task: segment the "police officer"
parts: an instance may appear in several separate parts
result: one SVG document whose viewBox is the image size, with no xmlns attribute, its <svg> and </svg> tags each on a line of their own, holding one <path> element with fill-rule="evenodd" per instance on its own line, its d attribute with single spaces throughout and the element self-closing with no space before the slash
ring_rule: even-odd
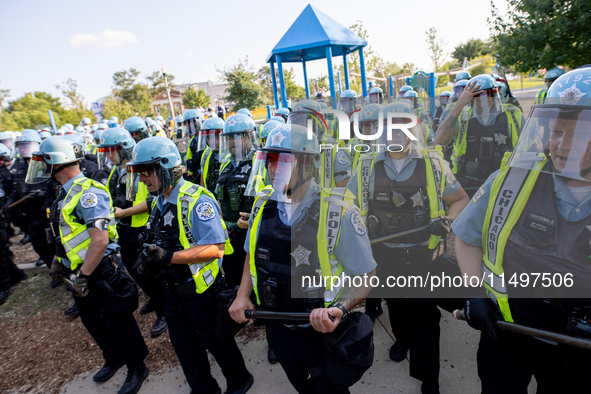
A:
<svg viewBox="0 0 591 394">
<path fill-rule="evenodd" d="M 377 125 L 379 113 L 384 107 L 380 104 L 367 104 L 358 113 L 358 131 L 363 135 L 373 135 L 377 134 Z M 354 171 L 359 163 L 361 157 L 367 154 L 375 153 L 375 148 L 374 144 L 378 144 L 384 142 L 379 140 L 375 141 L 362 141 L 355 133 L 355 138 L 351 138 L 349 145 L 352 156 L 352 170 Z M 354 121 L 354 114 L 350 121 Z"/>
<path fill-rule="evenodd" d="M 396 101 L 398 101 L 404 98 L 405 93 L 409 91 L 413 91 L 414 90 L 412 86 L 408 85 L 404 85 L 398 90 Z"/>
<path fill-rule="evenodd" d="M 202 111 L 198 109 L 191 109 L 186 111 L 184 115 L 183 125 L 185 132 L 191 137 L 186 159 L 187 165 L 187 172 L 190 180 L 196 183 L 199 183 L 201 172 L 200 164 L 201 162 L 201 156 L 204 152 L 198 150 L 199 144 L 199 132 L 205 119 Z"/>
<path fill-rule="evenodd" d="M 201 158 L 201 180 L 200 185 L 206 187 L 210 192 L 214 193 L 218 181 L 220 165 L 219 153 L 220 147 L 220 135 L 224 129 L 224 120 L 218 117 L 214 117 L 206 120 L 203 124 L 202 128 L 199 132 L 200 137 L 198 141 L 199 142 L 198 151 L 203 151 Z"/>
<path fill-rule="evenodd" d="M 372 88 L 371 89 L 368 96 L 368 103 L 371 104 L 383 104 L 383 90 L 378 86 L 376 86 Z"/>
<path fill-rule="evenodd" d="M 433 131 L 433 127 L 431 118 L 421 104 L 417 93 L 413 90 L 414 91 L 409 91 L 404 94 L 404 99 L 410 101 L 410 102 L 415 110 L 415 113 L 420 124 L 421 124 L 427 145 L 435 145 L 435 135 Z"/>
<path fill-rule="evenodd" d="M 10 287 L 27 278 L 26 274 L 14 264 L 9 247 L 9 235 L 7 231 L 10 226 L 7 218 L 2 211 L 0 214 L 0 252 L 3 256 L 0 256 L 0 306 L 6 301 L 11 294 Z M 9 188 L 12 188 L 12 182 L 3 178 L 0 173 L 0 202 L 3 206 L 8 202 L 5 186 L 5 182 L 10 182 Z M 2 165 L 6 157 L 10 157 L 11 153 L 9 149 L 4 145 L 0 143 L 0 165 Z"/>
<path fill-rule="evenodd" d="M 110 128 L 119 127 L 118 122 L 118 117 L 116 116 L 112 116 L 107 123 L 107 124 L 109 127 Z"/>
<path fill-rule="evenodd" d="M 284 123 L 286 123 L 290 113 L 290 110 L 287 108 L 281 107 L 275 111 L 275 113 L 272 119 L 279 118 L 283 119 Z"/>
<path fill-rule="evenodd" d="M 461 270 L 469 277 L 479 275 L 485 279 L 481 297 L 466 301 L 466 316 L 471 327 L 482 331 L 477 358 L 483 393 L 526 393 L 532 376 L 536 378 L 539 392 L 583 392 L 589 390 L 586 375 L 591 359 L 591 352 L 524 335 L 495 329 L 494 321 L 501 320 L 569 335 L 589 337 L 588 331 L 589 285 L 591 279 L 588 268 L 590 254 L 589 233 L 591 222 L 591 184 L 590 103 L 591 89 L 583 82 L 591 79 L 591 67 L 582 67 L 563 74 L 551 85 L 543 105 L 534 106 L 515 151 L 508 161 L 504 160 L 500 170 L 493 173 L 474 196 L 471 203 L 452 225 L 456 237 L 456 252 Z M 554 277 L 554 283 L 534 283 L 535 275 Z M 570 276 L 572 283 L 563 282 Z M 558 284 L 558 275 L 563 281 Z"/>
<path fill-rule="evenodd" d="M 124 128 L 128 131 L 136 143 L 150 136 L 148 128 L 146 124 L 142 118 L 137 116 L 127 118 L 124 123 Z M 96 140 L 96 134 L 95 137 Z"/>
<path fill-rule="evenodd" d="M 180 139 L 184 137 L 183 127 L 182 126 L 184 117 L 182 116 L 184 115 L 179 115 L 175 118 L 176 128 L 176 137 L 174 138 Z"/>
<path fill-rule="evenodd" d="M 368 274 L 371 279 L 376 265 L 372 257 L 367 232 L 357 208 L 351 204 L 353 197 L 345 188 L 321 189 L 315 179 L 320 158 L 319 144 L 316 138 L 308 139 L 307 128 L 292 124 L 278 126 L 270 133 L 265 147 L 260 150 L 248 186 L 247 194 L 256 194 L 267 170 L 272 183 L 257 196 L 250 220 L 249 233 L 244 247 L 247 252 L 242 280 L 236 299 L 230 308 L 231 317 L 238 322 L 246 322 L 244 310 L 255 308 L 250 299 L 253 290 L 259 307 L 266 310 L 290 312 L 311 312 L 309 323 L 266 320 L 266 330 L 269 341 L 294 388 L 300 393 L 346 393 L 349 389 L 339 389 L 327 377 L 322 366 L 324 357 L 322 351 L 323 333 L 332 332 L 340 322 L 347 319 L 349 311 L 367 295 L 369 288 L 339 286 L 295 288 L 294 283 L 301 283 L 300 276 L 314 277 L 321 271 L 323 276 L 331 277 L 340 275 L 351 276 Z M 335 223 L 338 233 L 327 233 L 327 216 L 329 211 L 337 213 Z"/>
<path fill-rule="evenodd" d="M 500 99 L 499 89 L 491 75 L 483 74 L 471 79 L 464 89 L 458 100 L 443 122 L 439 126 L 436 136 L 436 142 L 441 145 L 447 145 L 454 139 L 452 162 L 452 170 L 458 180 L 467 191 L 474 191 L 487 179 L 490 174 L 499 168 L 504 153 L 513 150 L 521 131 L 522 121 L 522 112 L 515 107 L 504 107 Z M 464 107 L 469 105 L 467 111 L 463 111 Z"/>
<path fill-rule="evenodd" d="M 55 190 L 53 186 L 53 182 L 49 180 L 33 185 L 29 185 L 25 183 L 26 173 L 26 167 L 23 168 L 24 175 L 19 170 L 14 174 L 12 192 L 9 203 L 28 197 L 18 205 L 18 208 L 25 218 L 26 228 L 34 250 L 39 255 L 39 259 L 36 264 L 38 267 L 44 264 L 50 268 L 55 252 L 54 248 L 48 244 L 46 237 L 45 229 L 49 228 L 46 212 L 46 208 L 49 208 L 55 196 Z M 37 131 L 30 129 L 22 131 L 21 137 L 17 138 L 16 148 L 22 158 L 28 166 L 33 152 L 38 151 L 42 141 Z"/>
<path fill-rule="evenodd" d="M 82 322 L 102 350 L 106 365 L 92 378 L 96 382 L 104 382 L 110 379 L 124 363 L 128 368 L 127 377 L 118 394 L 137 393 L 149 372 L 144 363 L 148 351 L 132 313 L 137 307 L 137 288 L 116 255 L 119 248 L 116 242 L 117 234 L 114 223 L 111 200 L 107 189 L 103 184 L 84 177 L 80 170 L 78 162 L 83 156 L 82 146 L 66 136 L 54 136 L 42 142 L 38 152 L 33 153 L 27 176 L 27 183 L 36 183 L 52 178 L 62 185 L 60 192 L 51 209 L 52 216 L 50 220 L 55 241 L 56 254 L 60 259 L 52 262 L 52 275 L 55 280 L 61 280 L 65 277 L 69 277 Z"/>
<path fill-rule="evenodd" d="M 253 378 L 246 368 L 241 354 L 233 338 L 219 339 L 215 323 L 217 311 L 216 295 L 225 287 L 223 276 L 220 272 L 225 251 L 231 252 L 225 227 L 221 219 L 218 205 L 212 194 L 202 187 L 182 179 L 181 155 L 172 141 L 161 137 L 153 137 L 139 142 L 134 149 L 132 161 L 128 162 L 128 190 L 135 191 L 141 181 L 150 193 L 157 196 L 148 223 L 148 239 L 134 269 L 142 272 L 159 271 L 166 285 L 164 290 L 166 301 L 165 314 L 169 327 L 170 340 L 182 366 L 187 381 L 193 392 L 208 393 L 222 393 L 211 373 L 206 349 L 213 355 L 220 366 L 227 382 L 227 393 L 243 394 L 252 386 Z M 128 197 L 133 198 L 133 192 Z"/>
<path fill-rule="evenodd" d="M 434 272 L 440 263 L 433 262 L 441 254 L 450 223 L 461 211 L 470 200 L 455 178 L 438 150 L 425 148 L 420 125 L 407 129 L 417 139 L 413 142 L 401 128 L 392 130 L 392 139 L 388 140 L 388 148 L 375 155 L 364 156 L 346 187 L 357 197 L 362 217 L 367 221 L 370 237 L 374 239 L 429 225 L 428 231 L 372 245 L 373 255 L 378 264 L 377 272 L 384 284 L 388 275 L 395 275 Z M 440 315 L 437 305 L 437 299 L 402 298 L 410 294 L 388 292 L 382 296 L 387 299 L 391 326 L 397 342 L 390 348 L 390 358 L 397 362 L 404 360 L 410 347 L 412 353 L 410 375 L 423 381 L 422 393 L 438 393 L 439 355 L 439 323 Z M 383 107 L 385 130 L 388 113 L 415 115 L 414 109 L 404 100 Z M 369 313 L 377 316 L 379 312 L 375 302 L 368 299 Z M 402 124 L 410 122 L 411 118 L 393 118 L 392 123 Z M 450 205 L 449 214 L 445 213 L 445 203 Z"/>
<path fill-rule="evenodd" d="M 131 159 L 133 148 L 136 144 L 128 131 L 122 128 L 110 128 L 101 135 L 101 142 L 98 146 L 98 159 L 99 167 L 104 168 L 107 161 L 113 166 L 108 178 L 107 184 L 113 203 L 118 230 L 121 258 L 124 265 L 150 298 L 149 302 L 140 309 L 140 314 L 146 314 L 156 310 L 157 318 L 150 332 L 152 338 L 156 338 L 168 328 L 164 316 L 164 298 L 160 279 L 146 280 L 145 276 L 137 276 L 132 269 L 138 259 L 142 244 L 139 237 L 143 233 L 148 220 L 148 204 L 151 204 L 152 198 L 143 184 L 139 185 L 138 191 L 133 201 L 127 201 L 126 197 L 127 171 L 126 163 Z"/>
<path fill-rule="evenodd" d="M 556 67 L 547 71 L 544 82 L 545 82 L 546 86 L 538 91 L 535 98 L 535 104 L 544 104 L 545 99 L 547 95 L 548 91 L 554 82 L 559 77 L 564 74 L 564 70 L 560 67 Z"/>
<path fill-rule="evenodd" d="M 258 138 L 259 146 L 265 146 L 266 140 L 270 132 L 276 127 L 280 125 L 285 123 L 280 120 L 270 119 L 272 120 L 267 121 L 260 129 L 258 133 Z M 277 119 L 283 119 L 279 117 L 278 117 Z"/>
<path fill-rule="evenodd" d="M 348 117 L 351 117 L 353 113 L 359 110 L 357 107 L 357 93 L 351 89 L 347 89 L 342 92 L 339 98 L 337 106 L 338 109 L 346 113 Z"/>
<path fill-rule="evenodd" d="M 333 129 L 322 114 L 322 108 L 319 103 L 311 100 L 303 100 L 296 103 L 288 119 L 288 123 L 308 127 L 309 123 L 312 125 L 312 131 L 316 136 L 319 142 L 323 146 L 320 173 L 320 186 L 329 188 L 336 187 L 345 187 L 351 175 L 351 162 L 349 153 L 345 146 L 344 142 L 336 138 L 338 130 Z"/>
<path fill-rule="evenodd" d="M 447 91 L 442 91 L 439 96 L 439 104 L 436 109 L 433 119 L 433 129 L 435 133 L 439 124 L 444 118 L 443 114 L 444 114 L 447 105 L 451 95 L 451 92 Z"/>
<path fill-rule="evenodd" d="M 252 208 L 253 197 L 245 195 L 246 186 L 248 182 L 256 152 L 255 129 L 254 120 L 242 113 L 238 113 L 229 117 L 224 125 L 224 131 L 221 135 L 221 143 L 220 156 L 221 160 L 220 173 L 216 190 L 217 198 L 220 204 L 223 218 L 230 233 L 230 240 L 234 250 L 233 254 L 224 258 L 224 270 L 229 288 L 240 284 L 244 263 L 245 253 L 242 247 L 246 238 L 248 223 L 248 216 Z"/>
<path fill-rule="evenodd" d="M 472 78 L 470 72 L 468 71 L 461 71 L 456 74 L 455 80 L 454 82 L 456 83 L 460 81 L 465 80 L 467 81 L 471 79 Z"/>
<path fill-rule="evenodd" d="M 250 110 L 246 108 L 242 108 L 237 111 L 237 114 L 242 114 L 246 115 L 252 119 L 254 119 L 253 118 L 252 114 Z"/>
</svg>

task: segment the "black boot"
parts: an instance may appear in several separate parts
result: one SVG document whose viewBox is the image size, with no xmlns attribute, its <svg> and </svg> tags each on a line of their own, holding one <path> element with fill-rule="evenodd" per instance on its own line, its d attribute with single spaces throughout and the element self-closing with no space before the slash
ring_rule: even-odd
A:
<svg viewBox="0 0 591 394">
<path fill-rule="evenodd" d="M 30 242 L 30 236 L 28 234 L 24 234 L 26 235 L 20 240 L 22 241 L 18 242 L 22 245 L 24 245 Z"/>
<path fill-rule="evenodd" d="M 278 363 L 278 360 L 275 353 L 273 349 L 269 344 L 268 347 L 268 359 L 269 363 L 273 365 Z"/>
<path fill-rule="evenodd" d="M 240 388 L 232 391 L 228 390 L 225 391 L 225 394 L 243 394 L 247 392 L 252 387 L 254 380 L 253 375 L 249 373 L 249 377 L 246 383 Z"/>
<path fill-rule="evenodd" d="M 396 362 L 400 362 L 406 359 L 407 354 L 408 350 L 408 346 L 401 344 L 397 341 L 390 349 L 389 355 L 391 360 Z"/>
<path fill-rule="evenodd" d="M 118 394 L 136 394 L 140 389 L 144 381 L 149 374 L 149 370 L 143 362 L 139 367 L 129 370 L 128 371 L 127 377 L 122 387 L 118 392 Z"/>
<path fill-rule="evenodd" d="M 168 327 L 164 316 L 160 317 L 158 317 L 152 327 L 150 334 L 152 338 L 155 338 L 159 336 L 166 331 Z"/>
<path fill-rule="evenodd" d="M 76 304 L 73 305 L 73 306 L 69 308 L 64 311 L 64 315 L 74 317 L 74 318 L 79 316 L 79 312 Z"/>
<path fill-rule="evenodd" d="M 0 305 L 4 304 L 8 298 L 11 294 L 10 290 L 6 290 L 4 291 L 0 291 Z"/>
<path fill-rule="evenodd" d="M 140 315 L 143 315 L 148 314 L 156 310 L 155 305 L 150 299 L 150 301 L 140 308 Z"/>
<path fill-rule="evenodd" d="M 44 260 L 40 258 L 39 258 L 35 264 L 36 267 L 40 267 L 41 266 L 46 265 Z"/>
<path fill-rule="evenodd" d="M 93 381 L 98 383 L 102 383 L 108 381 L 126 362 L 122 361 L 118 363 L 113 365 L 106 364 L 93 376 Z"/>
</svg>

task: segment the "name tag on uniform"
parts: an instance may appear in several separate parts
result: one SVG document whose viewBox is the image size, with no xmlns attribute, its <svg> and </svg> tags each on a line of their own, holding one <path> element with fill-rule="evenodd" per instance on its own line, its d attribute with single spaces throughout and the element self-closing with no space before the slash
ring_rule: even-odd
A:
<svg viewBox="0 0 591 394">
<path fill-rule="evenodd" d="M 255 258 L 262 259 L 260 260 L 270 261 L 270 249 L 266 248 L 258 247 L 257 246 L 255 254 Z"/>
<path fill-rule="evenodd" d="M 556 225 L 556 219 L 549 218 L 534 212 L 528 212 L 526 219 L 524 221 L 524 226 L 541 232 L 550 235 L 554 234 L 555 229 Z"/>
</svg>

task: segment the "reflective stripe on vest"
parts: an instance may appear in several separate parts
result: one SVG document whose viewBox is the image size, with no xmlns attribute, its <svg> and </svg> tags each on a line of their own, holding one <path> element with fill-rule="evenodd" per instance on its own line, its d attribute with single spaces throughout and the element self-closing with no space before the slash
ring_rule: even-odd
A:
<svg viewBox="0 0 591 394">
<path fill-rule="evenodd" d="M 430 218 L 435 219 L 445 214 L 443 199 L 443 192 L 445 184 L 445 175 L 443 168 L 442 156 L 439 150 L 424 149 L 420 151 L 425 161 L 427 188 L 427 192 L 429 203 Z M 361 165 L 358 170 L 358 198 L 362 219 L 366 222 L 369 208 L 368 205 L 369 200 L 370 176 L 374 167 L 376 155 L 362 157 Z M 440 236 L 430 235 L 429 242 L 429 249 L 435 249 L 441 238 Z M 367 181 L 361 180 L 364 164 L 368 170 L 366 177 Z M 361 204 L 367 204 L 367 207 L 362 207 Z"/>
<path fill-rule="evenodd" d="M 543 88 L 538 91 L 535 98 L 535 104 L 543 104 L 545 100 L 547 93 L 547 88 Z"/>
<path fill-rule="evenodd" d="M 203 184 L 206 188 L 207 186 L 207 182 L 210 159 L 212 157 L 213 151 L 213 150 L 208 147 L 204 153 L 203 152 L 201 164 L 202 170 Z"/>
<path fill-rule="evenodd" d="M 483 284 L 491 300 L 496 302 L 503 316 L 506 321 L 513 322 L 512 316 L 509 307 L 507 291 L 501 280 L 501 276 L 504 272 L 503 265 L 503 257 L 507 241 L 515 224 L 519 219 L 528 200 L 539 175 L 538 169 L 542 168 L 546 161 L 542 160 L 535 164 L 535 169 L 531 171 L 523 168 L 516 167 L 508 168 L 506 164 L 510 156 L 510 152 L 505 152 L 500 171 L 492 184 L 490 198 L 482 230 L 483 268 Z"/>
<path fill-rule="evenodd" d="M 187 161 L 193 158 L 193 154 L 191 147 L 191 144 L 195 136 L 192 136 L 190 140 L 188 146 L 186 157 L 186 159 Z M 193 175 L 193 172 L 187 168 L 187 172 L 189 175 Z"/>
<path fill-rule="evenodd" d="M 354 196 L 345 188 L 336 188 L 332 189 L 322 189 L 320 196 L 319 226 L 317 236 L 317 244 L 318 256 L 322 277 L 327 278 L 324 296 L 324 303 L 327 307 L 336 299 L 342 290 L 347 276 L 342 265 L 337 261 L 334 251 L 339 242 L 341 221 L 347 207 L 353 202 Z M 254 221 L 250 232 L 249 245 L 250 255 L 249 262 L 250 272 L 254 290 L 258 305 L 261 305 L 258 290 L 254 251 L 255 250 L 264 207 L 274 190 L 270 187 L 266 187 L 256 198 L 253 207 Z M 339 287 L 333 287 L 333 280 L 342 275 Z"/>
<path fill-rule="evenodd" d="M 183 250 L 198 245 L 191 231 L 191 222 L 189 213 L 193 210 L 201 193 L 204 193 L 214 200 L 216 199 L 211 192 L 200 186 L 187 181 L 186 180 L 179 190 L 177 202 L 177 218 L 179 218 L 179 239 Z M 188 264 L 194 280 L 196 284 L 196 291 L 200 294 L 207 290 L 214 281 L 219 272 L 219 259 L 215 259 L 208 262 L 202 263 Z M 233 253 L 233 249 L 229 241 L 229 236 L 224 221 L 220 219 L 224 232 L 225 238 L 224 252 L 229 255 Z"/>
<path fill-rule="evenodd" d="M 84 262 L 91 239 L 87 226 L 84 224 L 78 223 L 78 219 L 75 214 L 75 209 L 79 202 L 84 192 L 93 186 L 106 192 L 109 197 L 110 207 L 110 221 L 108 227 L 109 240 L 113 242 L 117 239 L 116 225 L 112 203 L 112 200 L 107 188 L 103 184 L 87 178 L 76 179 L 61 204 L 59 228 L 61 240 L 70 264 L 70 269 L 74 271 Z"/>
</svg>

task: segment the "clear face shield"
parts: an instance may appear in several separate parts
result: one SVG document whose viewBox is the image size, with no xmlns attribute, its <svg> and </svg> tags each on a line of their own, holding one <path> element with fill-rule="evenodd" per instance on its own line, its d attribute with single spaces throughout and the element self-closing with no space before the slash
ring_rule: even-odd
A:
<svg viewBox="0 0 591 394">
<path fill-rule="evenodd" d="M 370 93 L 369 96 L 369 104 L 377 103 L 378 104 L 382 104 L 383 102 L 383 94 L 381 93 Z"/>
<path fill-rule="evenodd" d="M 357 101 L 357 98 L 351 97 L 341 97 L 343 98 L 339 98 L 338 105 L 337 104 L 338 110 L 339 110 L 345 113 L 349 116 L 357 109 L 356 105 Z"/>
<path fill-rule="evenodd" d="M 257 147 L 254 136 L 254 132 L 242 132 L 244 133 L 221 134 L 220 158 L 226 160 L 229 158 L 237 163 L 246 160 L 250 160 L 252 157 L 251 153 Z"/>
<path fill-rule="evenodd" d="M 389 152 L 403 154 L 404 156 L 409 153 L 411 147 L 419 151 L 424 149 L 427 145 L 420 124 L 417 124 L 412 127 L 405 127 L 403 126 L 412 124 L 412 120 L 409 118 L 403 118 L 395 117 L 391 119 L 392 129 L 391 133 L 387 132 L 387 126 L 388 119 L 384 119 L 383 124 L 384 129 L 382 135 L 383 136 Z M 376 122 L 376 128 L 378 123 Z"/>
<path fill-rule="evenodd" d="M 36 142 L 26 142 L 20 141 L 22 142 L 17 142 L 17 149 L 20 155 L 23 159 L 28 159 L 32 157 L 33 152 L 35 152 L 39 150 L 40 143 Z"/>
<path fill-rule="evenodd" d="M 463 91 L 465 86 L 454 86 L 452 89 L 451 98 L 451 102 L 456 102 L 459 98 L 461 95 Z"/>
<path fill-rule="evenodd" d="M 324 118 L 320 115 L 311 114 L 306 112 L 294 112 L 289 115 L 288 124 L 298 125 L 306 128 L 311 131 L 316 135 L 319 140 L 326 134 L 328 133 L 328 127 L 326 122 Z"/>
<path fill-rule="evenodd" d="M 479 95 L 474 96 L 471 101 L 472 115 L 473 118 L 479 118 L 484 120 L 484 118 L 498 115 L 499 113 L 503 112 L 503 108 L 499 92 L 500 88 L 497 87 L 481 91 Z"/>
<path fill-rule="evenodd" d="M 552 107 L 540 106 L 534 108 L 520 137 L 515 150 L 508 163 L 509 167 L 517 167 L 549 173 L 576 180 L 591 181 L 591 106 L 576 108 L 565 106 Z"/>
<path fill-rule="evenodd" d="M 201 122 L 198 118 L 192 118 L 194 119 L 190 119 L 183 122 L 183 126 L 185 130 L 185 133 L 190 137 L 197 135 L 198 133 L 201 128 L 202 123 Z"/>
<path fill-rule="evenodd" d="M 113 165 L 120 165 L 124 159 L 130 159 L 130 158 L 127 152 L 122 146 L 118 145 L 113 145 L 111 146 L 99 146 L 97 149 L 97 158 L 99 169 L 104 170 L 108 170 Z"/>
<path fill-rule="evenodd" d="M 11 150 L 15 150 L 15 145 L 16 139 L 14 138 L 8 138 L 1 140 L 0 143 L 2 143 L 6 146 Z"/>
<path fill-rule="evenodd" d="M 377 134 L 378 130 L 378 125 L 377 121 L 373 120 L 369 120 L 371 121 L 359 121 L 359 131 L 364 135 L 373 135 Z"/>
<path fill-rule="evenodd" d="M 305 155 L 301 154 L 295 155 L 285 152 L 272 152 L 258 150 L 256 157 L 245 192 L 245 196 L 255 196 L 259 193 L 266 187 L 272 187 L 273 191 L 270 197 L 271 200 L 290 203 L 293 202 L 300 202 L 304 199 L 309 183 L 313 179 L 318 182 L 318 172 L 319 158 L 314 155 Z"/>
<path fill-rule="evenodd" d="M 138 192 L 140 182 L 146 186 L 151 195 L 156 196 L 160 195 L 165 192 L 174 187 L 180 178 L 182 170 L 180 166 L 175 168 L 165 168 L 160 165 L 161 159 L 157 159 L 150 162 L 139 163 L 131 165 L 127 164 L 127 170 L 126 197 L 128 201 L 134 201 L 135 197 Z"/>
<path fill-rule="evenodd" d="M 449 98 L 449 96 L 440 96 L 439 99 L 440 106 L 446 107 L 445 106 L 447 105 Z"/>
<path fill-rule="evenodd" d="M 51 164 L 46 163 L 44 159 L 45 155 L 38 152 L 31 154 L 31 160 L 29 164 L 27 173 L 25 181 L 28 184 L 34 184 L 46 181 L 50 179 L 53 168 Z"/>
<path fill-rule="evenodd" d="M 219 151 L 220 147 L 220 135 L 222 132 L 222 130 L 202 130 L 199 132 L 198 151 L 206 150 L 204 149 L 210 148 L 215 151 Z"/>
</svg>

